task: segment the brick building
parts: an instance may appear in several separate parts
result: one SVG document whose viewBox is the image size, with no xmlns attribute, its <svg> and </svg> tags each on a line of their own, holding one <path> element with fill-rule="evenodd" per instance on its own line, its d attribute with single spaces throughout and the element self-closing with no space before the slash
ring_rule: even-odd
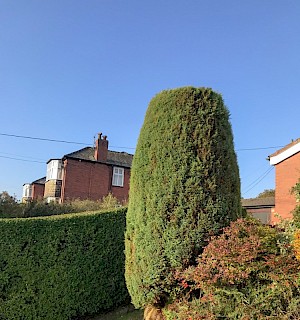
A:
<svg viewBox="0 0 300 320">
<path fill-rule="evenodd" d="M 45 187 L 46 177 L 44 177 L 34 181 L 31 183 L 25 183 L 23 186 L 22 202 L 24 202 L 32 200 L 42 199 L 44 196 L 44 191 Z"/>
<path fill-rule="evenodd" d="M 295 197 L 291 192 L 291 190 L 299 180 L 300 176 L 300 138 L 299 138 L 276 152 L 269 156 L 270 165 L 274 165 L 275 169 L 275 208 L 273 213 L 271 217 L 271 223 L 276 223 L 278 220 L 274 215 L 275 212 L 279 214 L 284 219 L 288 218 L 292 218 L 292 212 L 296 205 L 296 201 Z"/>
<path fill-rule="evenodd" d="M 47 175 L 45 181 L 43 197 L 48 201 L 54 201 L 63 202 L 67 200 L 78 199 L 83 199 L 100 200 L 111 192 L 121 203 L 128 200 L 130 171 L 133 155 L 124 152 L 108 151 L 108 141 L 106 136 L 99 134 L 94 147 L 87 147 L 63 156 L 61 159 L 50 159 L 47 163 Z"/>
<path fill-rule="evenodd" d="M 275 198 L 271 196 L 271 197 L 260 198 L 242 199 L 242 207 L 246 209 L 248 213 L 252 215 L 255 218 L 259 220 L 263 223 L 266 224 L 270 224 L 271 222 L 272 216 L 274 212 L 275 202 Z"/>
</svg>

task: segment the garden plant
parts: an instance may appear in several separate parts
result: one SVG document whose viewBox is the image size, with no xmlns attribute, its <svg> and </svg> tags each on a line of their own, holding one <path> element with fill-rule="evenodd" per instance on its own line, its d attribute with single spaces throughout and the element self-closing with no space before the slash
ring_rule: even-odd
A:
<svg viewBox="0 0 300 320">
<path fill-rule="evenodd" d="M 127 226 L 125 238 L 126 263 L 125 274 L 127 286 L 134 305 L 139 308 L 149 305 L 163 307 L 181 295 L 182 289 L 175 276 L 175 272 L 197 264 L 197 258 L 202 251 L 211 235 L 218 234 L 222 228 L 241 215 L 240 198 L 240 180 L 228 110 L 224 104 L 221 95 L 208 88 L 185 87 L 177 89 L 163 91 L 153 98 L 150 102 L 140 134 L 132 166 Z"/>
</svg>

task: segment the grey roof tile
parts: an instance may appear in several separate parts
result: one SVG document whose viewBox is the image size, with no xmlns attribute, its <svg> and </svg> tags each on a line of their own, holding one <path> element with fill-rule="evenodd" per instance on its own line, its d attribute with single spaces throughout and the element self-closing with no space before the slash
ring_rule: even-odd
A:
<svg viewBox="0 0 300 320">
<path fill-rule="evenodd" d="M 275 197 L 268 197 L 264 198 L 256 198 L 246 199 L 242 199 L 242 206 L 246 208 L 247 207 L 274 207 L 275 205 Z"/>
<path fill-rule="evenodd" d="M 32 182 L 32 184 L 45 184 L 46 180 L 46 177 L 44 177 L 39 179 L 38 179 Z"/>
<path fill-rule="evenodd" d="M 106 163 L 108 164 L 122 166 L 127 167 L 131 167 L 133 156 L 132 154 L 129 154 L 125 152 L 121 152 L 113 151 L 108 150 L 108 154 Z M 95 148 L 91 147 L 86 147 L 84 148 L 79 150 L 65 155 L 62 159 L 68 158 L 72 158 L 89 161 L 97 162 L 94 157 Z"/>
</svg>

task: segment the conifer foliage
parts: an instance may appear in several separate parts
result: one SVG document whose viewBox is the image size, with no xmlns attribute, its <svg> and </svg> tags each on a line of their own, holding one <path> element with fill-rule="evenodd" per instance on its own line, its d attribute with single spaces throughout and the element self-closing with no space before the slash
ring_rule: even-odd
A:
<svg viewBox="0 0 300 320">
<path fill-rule="evenodd" d="M 125 241 L 126 255 L 126 283 L 135 307 L 142 307 L 148 304 L 162 306 L 175 296 L 179 287 L 173 273 L 196 263 L 196 258 L 206 244 L 209 236 L 218 233 L 220 229 L 227 225 L 241 215 L 240 198 L 240 184 L 238 166 L 234 150 L 232 130 L 229 120 L 229 113 L 223 102 L 221 95 L 208 88 L 186 87 L 163 91 L 154 97 L 149 105 L 140 134 L 132 167 L 127 225 Z"/>
</svg>

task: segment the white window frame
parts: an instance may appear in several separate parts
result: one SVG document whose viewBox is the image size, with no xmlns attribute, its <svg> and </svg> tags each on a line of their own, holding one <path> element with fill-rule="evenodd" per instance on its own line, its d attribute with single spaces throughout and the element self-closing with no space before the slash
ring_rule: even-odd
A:
<svg viewBox="0 0 300 320">
<path fill-rule="evenodd" d="M 124 185 L 124 168 L 120 167 L 113 167 L 113 171 L 112 186 L 123 187 Z"/>
<path fill-rule="evenodd" d="M 23 198 L 31 198 L 32 196 L 32 185 L 30 184 L 25 184 L 23 187 Z"/>
<path fill-rule="evenodd" d="M 60 160 L 55 159 L 48 162 L 47 166 L 47 170 L 46 181 L 53 180 L 62 180 L 62 161 Z"/>
</svg>

